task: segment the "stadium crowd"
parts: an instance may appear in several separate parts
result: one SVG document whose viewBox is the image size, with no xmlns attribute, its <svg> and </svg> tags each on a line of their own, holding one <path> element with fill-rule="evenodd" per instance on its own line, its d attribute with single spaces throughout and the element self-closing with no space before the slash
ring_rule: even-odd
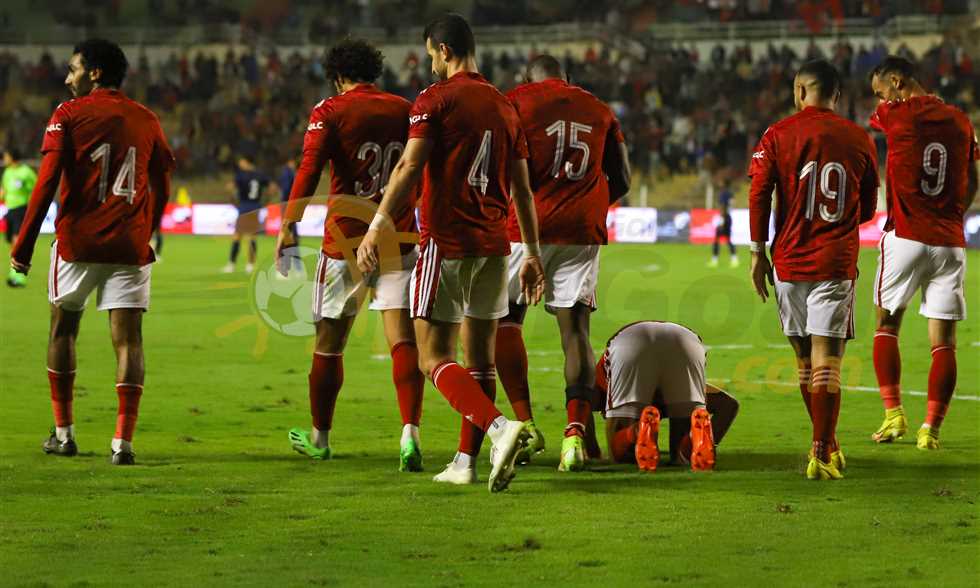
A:
<svg viewBox="0 0 980 588">
<path fill-rule="evenodd" d="M 827 55 L 813 42 L 803 55 L 787 46 L 770 45 L 766 51 L 755 52 L 747 45 L 728 51 L 719 44 L 707 56 L 685 47 L 648 51 L 643 55 L 626 55 L 603 46 L 591 47 L 582 56 L 560 55 L 571 79 L 610 103 L 621 119 L 635 167 L 642 172 L 663 175 L 688 172 L 708 162 L 742 173 L 748 153 L 766 126 L 786 113 L 792 105 L 790 78 L 802 60 L 821 56 L 830 58 L 846 75 L 842 112 L 864 125 L 875 103 L 866 83 L 868 73 L 887 53 L 883 43 L 856 46 L 843 39 Z M 210 57 L 201 53 L 171 54 L 167 60 L 151 65 L 145 55 L 130 55 L 131 70 L 123 89 L 161 115 L 178 159 L 178 173 L 185 178 L 230 170 L 237 154 L 248 154 L 269 171 L 299 153 L 310 108 L 333 90 L 326 81 L 321 56 L 289 52 L 237 52 L 229 49 L 223 57 Z M 9 53 L 0 53 L 0 92 L 7 97 L 0 106 L 0 144 L 16 144 L 26 153 L 37 153 L 45 120 L 55 105 L 65 97 L 63 55 L 44 54 L 36 63 L 26 63 Z M 898 53 L 921 61 L 922 80 L 939 95 L 970 113 L 976 113 L 980 81 L 967 50 L 949 38 L 919 57 L 903 46 Z M 420 50 L 398 63 L 388 62 L 379 85 L 411 100 L 430 82 L 428 61 Z M 479 65 L 485 76 L 505 91 L 518 84 L 529 55 L 520 51 L 482 52 Z"/>
</svg>

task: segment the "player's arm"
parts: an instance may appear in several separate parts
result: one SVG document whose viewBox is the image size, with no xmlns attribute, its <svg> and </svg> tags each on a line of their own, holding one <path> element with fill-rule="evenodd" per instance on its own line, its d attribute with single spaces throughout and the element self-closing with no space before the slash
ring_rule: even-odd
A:
<svg viewBox="0 0 980 588">
<path fill-rule="evenodd" d="M 535 305 L 539 302 L 544 290 L 544 279 L 543 268 L 540 258 L 540 248 L 537 218 L 526 159 L 521 158 L 511 161 L 511 194 L 525 252 L 525 261 L 519 275 L 524 299 L 529 303 Z"/>
<path fill-rule="evenodd" d="M 967 185 L 966 200 L 964 204 L 964 210 L 969 210 L 973 204 L 978 192 L 978 166 L 980 162 L 972 161 L 968 162 L 967 173 Z"/>
<path fill-rule="evenodd" d="M 283 251 L 296 245 L 294 227 L 303 217 L 306 208 L 316 189 L 319 184 L 322 172 L 328 161 L 327 141 L 329 136 L 323 114 L 317 109 L 313 110 L 304 140 L 302 154 L 288 198 L 276 244 L 276 259 L 278 271 L 285 276 L 290 265 L 283 260 Z"/>
<path fill-rule="evenodd" d="M 371 272 L 378 268 L 378 250 L 381 230 L 395 231 L 395 225 L 393 220 L 395 212 L 407 208 L 410 196 L 418 183 L 424 168 L 431 154 L 434 141 L 426 138 L 414 137 L 408 139 L 403 153 L 392 171 L 381 202 L 367 232 L 357 250 L 357 260 L 359 269 L 363 272 Z"/>
<path fill-rule="evenodd" d="M 774 286 L 773 270 L 765 249 L 769 236 L 769 222 L 772 205 L 772 194 L 776 181 L 775 153 L 768 136 L 768 130 L 753 154 L 749 172 L 751 179 L 749 195 L 749 207 L 751 242 L 749 247 L 752 253 L 751 262 L 751 275 L 754 288 L 764 303 L 770 296 L 765 281 Z"/>
<path fill-rule="evenodd" d="M 974 135 L 970 146 L 971 152 L 968 158 L 967 173 L 967 188 L 963 210 L 965 211 L 970 209 L 978 193 L 978 166 L 980 166 L 980 146 L 975 135 Z"/>
<path fill-rule="evenodd" d="M 154 232 L 159 230 L 163 215 L 171 193 L 171 174 L 175 166 L 175 160 L 172 152 L 166 142 L 161 129 L 153 150 L 148 167 L 148 179 L 151 192 L 154 198 L 154 212 L 152 222 L 152 228 Z"/>
<path fill-rule="evenodd" d="M 876 212 L 877 206 L 879 184 L 878 165 L 875 149 L 869 138 L 868 146 L 869 160 L 866 165 L 864 177 L 861 179 L 860 190 L 860 201 L 859 222 L 862 224 L 873 219 Z"/>
<path fill-rule="evenodd" d="M 735 398 L 723 390 L 711 384 L 705 383 L 706 408 L 711 415 L 712 433 L 716 445 L 720 443 L 738 414 L 739 404 Z"/>
<path fill-rule="evenodd" d="M 45 217 L 50 206 L 56 195 L 64 167 L 63 150 L 49 150 L 42 156 L 38 179 L 30 198 L 16 246 L 11 250 L 11 266 L 17 271 L 25 274 L 29 271 L 36 242 Z"/>
<path fill-rule="evenodd" d="M 631 171 L 629 160 L 628 149 L 617 123 L 611 128 L 607 136 L 602 165 L 602 169 L 608 179 L 610 194 L 610 204 L 616 202 L 629 192 L 631 185 Z"/>
</svg>

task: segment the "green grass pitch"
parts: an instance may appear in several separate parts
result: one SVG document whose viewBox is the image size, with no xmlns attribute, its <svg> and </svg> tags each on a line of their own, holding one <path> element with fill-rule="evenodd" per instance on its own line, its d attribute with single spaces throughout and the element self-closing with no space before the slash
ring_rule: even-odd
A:
<svg viewBox="0 0 980 588">
<path fill-rule="evenodd" d="M 642 318 L 679 321 L 697 330 L 709 346 L 708 378 L 732 391 L 742 403 L 741 413 L 719 451 L 717 472 L 697 475 L 674 467 L 644 475 L 627 466 L 597 465 L 590 472 L 560 475 L 555 470 L 564 416 L 560 350 L 554 321 L 539 308 L 530 314 L 525 332 L 528 342 L 534 410 L 549 444 L 545 454 L 520 471 L 508 492 L 491 496 L 484 487 L 445 487 L 429 480 L 454 453 L 460 420 L 428 384 L 422 430 L 426 473 L 397 473 L 399 421 L 387 354 L 375 313 L 361 314 L 345 355 L 345 377 L 332 438 L 336 459 L 315 463 L 290 451 L 286 429 L 309 424 L 306 382 L 312 339 L 277 332 L 293 320 L 288 297 L 255 303 L 256 283 L 242 275 L 219 275 L 229 241 L 202 237 L 168 237 L 163 263 L 154 268 L 152 308 L 144 321 L 147 375 L 135 445 L 139 467 L 114 469 L 106 461 L 115 418 L 114 363 L 105 314 L 89 309 L 79 338 L 76 413 L 80 456 L 69 460 L 43 455 L 39 448 L 51 422 L 45 366 L 47 250 L 41 245 L 28 289 L 0 293 L 0 565 L 2 585 L 407 585 L 572 585 L 975 586 L 980 573 L 980 426 L 978 254 L 970 251 L 967 291 L 973 317 L 959 326 L 959 390 L 944 427 L 942 451 L 926 454 L 915 450 L 913 437 L 887 447 L 869 441 L 882 416 L 871 359 L 875 250 L 862 251 L 857 310 L 857 338 L 847 349 L 839 436 L 850 463 L 845 481 L 812 484 L 801 477 L 810 429 L 797 391 L 792 356 L 778 328 L 775 307 L 759 303 L 749 287 L 746 250 L 739 269 L 707 269 L 708 248 L 682 245 L 606 247 L 592 341 L 598 351 L 619 325 Z M 930 358 L 924 319 L 910 311 L 901 341 L 904 389 L 924 392 Z M 925 414 L 925 397 L 904 395 L 913 429 Z M 260 267 L 269 267 L 273 241 L 261 239 Z M 486 448 L 478 469 L 483 482 L 488 472 Z M 302 312 L 310 303 L 302 291 L 295 297 Z"/>
</svg>

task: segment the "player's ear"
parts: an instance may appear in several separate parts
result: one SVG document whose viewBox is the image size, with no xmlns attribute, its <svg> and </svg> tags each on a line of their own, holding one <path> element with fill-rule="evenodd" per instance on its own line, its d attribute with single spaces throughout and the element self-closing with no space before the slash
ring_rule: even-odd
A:
<svg viewBox="0 0 980 588">
<path fill-rule="evenodd" d="M 444 61 L 449 62 L 453 57 L 453 53 L 452 49 L 448 45 L 444 43 L 440 43 L 438 48 L 443 57 Z"/>
<path fill-rule="evenodd" d="M 102 75 L 102 70 L 99 68 L 94 68 L 87 72 L 89 76 L 90 81 L 95 82 L 100 82 Z"/>
</svg>

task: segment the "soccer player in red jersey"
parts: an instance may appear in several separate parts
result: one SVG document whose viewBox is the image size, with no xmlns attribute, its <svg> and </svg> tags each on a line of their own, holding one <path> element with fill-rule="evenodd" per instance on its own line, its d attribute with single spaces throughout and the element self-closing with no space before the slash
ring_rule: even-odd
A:
<svg viewBox="0 0 980 588">
<path fill-rule="evenodd" d="M 329 50 L 325 69 L 335 85 L 338 94 L 317 104 L 309 119 L 301 163 L 291 189 L 285 217 L 277 240 L 277 260 L 284 276 L 290 266 L 288 248 L 296 246 L 296 225 L 318 184 L 322 171 L 329 161 L 331 168 L 331 188 L 323 241 L 315 275 L 313 311 L 316 322 L 316 343 L 309 380 L 312 430 L 293 429 L 288 432 L 291 445 L 297 451 L 316 459 L 330 459 L 329 434 L 338 395 L 343 382 L 343 353 L 353 322 L 369 289 L 375 290 L 369 308 L 380 311 L 393 363 L 392 373 L 403 423 L 400 464 L 401 471 L 422 471 L 419 428 L 424 380 L 418 368 L 418 354 L 409 313 L 408 283 L 418 255 L 414 242 L 403 243 L 394 264 L 378 274 L 364 275 L 357 269 L 354 245 L 367 229 L 392 168 L 403 152 L 408 133 L 409 101 L 378 89 L 373 82 L 382 74 L 383 58 L 379 51 L 363 40 L 345 40 Z M 414 200 L 411 195 L 393 215 L 398 230 L 415 238 Z"/>
<path fill-rule="evenodd" d="M 590 314 L 595 310 L 600 246 L 607 243 L 606 217 L 609 206 L 628 192 L 630 183 L 628 155 L 618 120 L 609 107 L 587 91 L 568 83 L 559 62 L 550 55 L 538 55 L 527 64 L 526 83 L 507 94 L 517 111 L 529 145 L 528 165 L 539 223 L 542 260 L 546 277 L 544 298 L 547 310 L 557 318 L 565 360 L 564 372 L 567 420 L 558 471 L 580 471 L 585 465 L 584 433 L 591 420 L 590 400 L 595 378 L 595 361 L 589 338 Z M 533 423 L 528 391 L 527 356 L 521 330 L 526 311 L 519 276 L 524 256 L 517 216 L 509 215 L 508 234 L 511 244 L 509 287 L 510 314 L 502 320 L 497 330 L 496 357 L 500 377 L 517 417 L 527 423 L 531 438 L 528 449 L 518 459 L 519 463 L 528 461 L 531 453 L 544 450 L 544 440 Z"/>
<path fill-rule="evenodd" d="M 116 391 L 119 403 L 116 432 L 111 442 L 111 463 L 118 465 L 134 464 L 132 441 L 144 379 L 144 366 L 141 327 L 143 313 L 149 308 L 151 265 L 155 257 L 148 243 L 154 230 L 158 229 L 169 193 L 174 160 L 156 116 L 149 109 L 125 96 L 119 89 L 129 65 L 121 49 L 115 43 L 95 39 L 76 45 L 65 82 L 75 98 L 57 106 L 45 131 L 39 177 L 31 198 L 17 245 L 12 250 L 12 267 L 24 274 L 29 270 L 38 234 L 45 215 L 61 182 L 61 203 L 56 222 L 56 243 L 51 247 L 48 292 L 52 312 L 47 364 L 56 427 L 42 447 L 49 454 L 69 456 L 77 454 L 73 423 L 73 384 L 75 376 L 75 343 L 86 299 L 97 290 L 97 309 L 109 311 L 111 336 L 117 359 Z"/>
<path fill-rule="evenodd" d="M 900 363 L 898 336 L 906 306 L 917 291 L 922 290 L 919 313 L 927 318 L 932 358 L 928 381 L 927 417 L 917 433 L 917 447 L 924 450 L 939 449 L 939 432 L 956 385 L 956 322 L 967 316 L 964 292 L 965 257 L 964 216 L 976 196 L 978 183 L 977 161 L 980 157 L 976 136 L 967 115 L 927 92 L 916 79 L 913 64 L 902 57 L 887 57 L 872 73 L 870 86 L 881 102 L 869 121 L 872 127 L 885 133 L 887 140 L 887 222 L 879 246 L 879 261 L 874 288 L 874 302 L 878 308 L 873 353 L 875 369 L 885 410 L 885 420 L 871 438 L 880 443 L 893 441 L 907 433 L 907 423 L 900 397 Z"/>
<path fill-rule="evenodd" d="M 853 337 L 853 305 L 859 243 L 859 224 L 874 218 L 878 182 L 876 154 L 869 136 L 863 129 L 833 112 L 840 96 L 841 77 L 828 61 L 817 60 L 804 63 L 793 81 L 797 113 L 769 127 L 756 148 L 750 164 L 751 187 L 749 196 L 752 259 L 751 274 L 755 288 L 764 303 L 769 296 L 766 281 L 773 285 L 782 327 L 796 354 L 802 396 L 813 425 L 812 449 L 806 475 L 810 479 L 840 479 L 844 463 L 835 434 L 840 405 L 840 367 L 846 340 Z M 775 186 L 777 203 L 771 265 L 765 253 L 771 210 L 771 194 Z"/>
<path fill-rule="evenodd" d="M 424 36 L 434 75 L 441 80 L 422 92 L 411 109 L 409 136 L 405 151 L 392 173 L 379 209 L 358 250 L 358 262 L 363 272 L 378 268 L 378 248 L 421 177 L 423 183 L 420 216 L 420 257 L 411 279 L 412 310 L 422 370 L 464 419 L 460 448 L 451 464 L 434 480 L 465 485 L 476 481 L 475 455 L 485 431 L 492 441 L 490 491 L 504 490 L 513 476 L 516 453 L 526 445 L 528 435 L 521 421 L 508 421 L 495 407 L 494 341 L 498 320 L 507 315 L 507 256 L 511 253 L 506 233 L 508 199 L 512 199 L 528 254 L 520 271 L 523 293 L 531 304 L 537 303 L 544 289 L 533 197 L 528 180 L 526 140 L 513 105 L 476 71 L 474 36 L 467 22 L 459 15 L 449 14 L 427 25 Z M 455 360 L 462 322 L 462 341 L 467 369 L 462 368 Z"/>
</svg>

